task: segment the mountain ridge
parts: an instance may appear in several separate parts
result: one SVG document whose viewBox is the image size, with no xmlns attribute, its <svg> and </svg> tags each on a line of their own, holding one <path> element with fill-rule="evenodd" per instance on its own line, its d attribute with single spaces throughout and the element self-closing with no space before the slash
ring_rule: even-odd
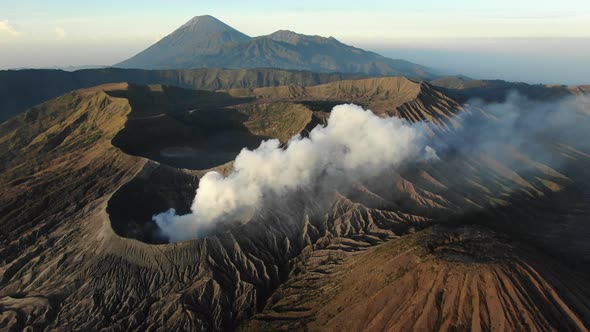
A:
<svg viewBox="0 0 590 332">
<path fill-rule="evenodd" d="M 109 68 L 80 70 L 71 72 L 61 70 L 45 69 L 10 70 L 0 71 L 0 123 L 17 114 L 40 103 L 74 90 L 110 83 L 127 82 L 137 84 L 162 84 L 201 90 L 213 90 L 237 88 L 250 88 L 294 84 L 303 86 L 320 84 L 345 79 L 362 78 L 366 75 L 331 73 L 316 73 L 305 71 L 284 70 L 265 68 L 239 69 L 225 69 L 217 68 L 174 70 L 153 70 Z"/>
<path fill-rule="evenodd" d="M 206 68 L 216 67 L 225 68 L 246 68 L 265 67 L 285 69 L 308 70 L 323 72 L 341 72 L 385 76 L 400 75 L 418 78 L 432 78 L 437 77 L 431 69 L 403 60 L 389 58 L 345 44 L 332 37 L 310 36 L 287 30 L 279 30 L 266 36 L 250 37 L 209 15 L 195 16 L 173 32 L 145 50 L 130 58 L 113 66 L 124 68 L 155 69 Z"/>
</svg>

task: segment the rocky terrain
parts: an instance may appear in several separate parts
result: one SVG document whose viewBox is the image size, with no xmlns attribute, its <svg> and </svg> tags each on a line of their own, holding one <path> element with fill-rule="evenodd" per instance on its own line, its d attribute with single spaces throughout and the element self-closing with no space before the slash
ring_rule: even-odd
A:
<svg viewBox="0 0 590 332">
<path fill-rule="evenodd" d="M 268 88 L 243 87 L 214 92 L 185 90 L 159 85 L 111 84 L 72 92 L 39 105 L 0 125 L 0 274 L 0 329 L 115 330 L 259 330 L 263 329 L 306 330 L 587 330 L 590 325 L 590 297 L 588 291 L 588 195 L 590 152 L 579 146 L 556 141 L 547 143 L 556 159 L 544 160 L 507 143 L 507 156 L 501 159 L 483 153 L 468 155 L 452 151 L 440 155 L 441 160 L 418 161 L 397 172 L 387 172 L 376 180 L 359 183 L 346 192 L 333 192 L 325 201 L 302 189 L 281 206 L 267 206 L 248 222 L 219 224 L 207 237 L 171 244 L 157 234 L 151 215 L 171 207 L 187 212 L 200 178 L 208 168 L 227 173 L 238 150 L 272 136 L 284 142 L 295 133 L 304 134 L 316 125 L 325 122 L 333 105 L 354 101 L 383 116 L 394 115 L 427 125 L 429 136 L 446 145 L 464 124 L 456 116 L 472 115 L 494 121 L 488 110 L 465 108 L 430 84 L 399 77 L 360 80 L 347 80 L 312 86 L 290 85 Z M 197 151 L 201 153 L 196 160 L 186 160 Z M 580 113 L 580 121 L 588 121 L 586 113 Z"/>
<path fill-rule="evenodd" d="M 353 252 L 326 250 L 314 251 L 297 272 L 275 291 L 263 310 L 244 326 L 242 330 L 285 330 L 289 329 L 402 331 L 411 330 L 438 331 L 467 330 L 541 330 L 579 331 L 587 329 L 588 313 L 587 282 L 586 274 L 571 270 L 554 259 L 543 255 L 522 243 L 513 241 L 485 228 L 468 226 L 452 229 L 437 227 L 412 234 L 376 247 L 356 246 Z"/>
</svg>

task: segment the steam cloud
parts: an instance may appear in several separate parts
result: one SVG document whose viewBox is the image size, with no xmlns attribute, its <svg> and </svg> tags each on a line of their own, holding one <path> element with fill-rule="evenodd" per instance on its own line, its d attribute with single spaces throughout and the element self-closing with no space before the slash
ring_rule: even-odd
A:
<svg viewBox="0 0 590 332">
<path fill-rule="evenodd" d="M 349 104 L 334 107 L 329 118 L 326 126 L 318 126 L 309 133 L 309 137 L 294 136 L 283 149 L 277 139 L 266 140 L 255 150 L 242 150 L 235 160 L 233 172 L 226 177 L 216 172 L 209 172 L 201 179 L 191 208 L 192 214 L 177 215 L 173 208 L 152 218 L 171 242 L 194 238 L 213 224 L 221 220 L 240 221 L 251 217 L 266 199 L 277 199 L 303 187 L 314 186 L 324 190 L 357 180 L 368 178 L 390 169 L 398 167 L 404 162 L 418 158 L 438 158 L 435 150 L 425 145 L 420 124 L 413 125 L 402 119 L 393 117 L 381 118 L 371 112 L 355 105 Z"/>
<path fill-rule="evenodd" d="M 581 150 L 587 150 L 590 146 L 590 133 L 588 129 L 590 117 L 590 104 L 586 98 L 570 96 L 550 101 L 544 101 L 532 100 L 514 91 L 507 95 L 505 101 L 494 103 L 486 103 L 477 99 L 470 100 L 468 104 L 475 114 L 466 113 L 460 116 L 456 120 L 461 123 L 461 129 L 441 140 L 428 142 L 439 154 L 447 155 L 449 151 L 459 151 L 461 156 L 470 156 L 483 154 L 502 162 L 516 171 L 527 171 L 511 163 L 508 146 L 525 154 L 540 162 L 549 164 L 558 169 L 564 160 L 563 156 L 558 155 L 550 147 L 559 144 L 566 144 Z M 483 111 L 486 115 L 479 114 L 479 109 Z"/>
<path fill-rule="evenodd" d="M 346 187 L 354 182 L 379 177 L 384 171 L 397 169 L 401 164 L 425 159 L 447 163 L 458 157 L 460 161 L 467 156 L 486 156 L 502 163 L 518 173 L 532 170 L 530 165 L 516 161 L 509 151 L 515 149 L 558 170 L 567 166 L 568 159 L 551 148 L 559 144 L 565 144 L 590 153 L 590 104 L 587 98 L 568 97 L 557 100 L 542 102 L 528 99 L 516 93 L 510 93 L 502 103 L 487 103 L 472 99 L 468 104 L 473 112 L 460 114 L 456 119 L 461 125 L 461 129 L 430 141 L 423 136 L 422 124 L 412 124 L 400 118 L 381 118 L 352 104 L 336 106 L 331 113 L 327 126 L 319 126 L 311 131 L 308 138 L 293 137 L 283 149 L 278 140 L 268 140 L 252 151 L 245 149 L 236 157 L 233 171 L 227 178 L 216 172 L 207 173 L 201 180 L 189 215 L 177 215 L 173 209 L 152 217 L 163 232 L 172 242 L 199 237 L 218 220 L 237 221 L 250 219 L 259 207 L 298 190 L 312 187 L 318 192 Z"/>
</svg>

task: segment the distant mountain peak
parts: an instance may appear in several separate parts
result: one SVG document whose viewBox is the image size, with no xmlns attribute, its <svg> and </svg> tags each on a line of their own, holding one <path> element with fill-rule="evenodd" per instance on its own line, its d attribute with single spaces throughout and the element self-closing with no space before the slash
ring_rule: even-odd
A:
<svg viewBox="0 0 590 332">
<path fill-rule="evenodd" d="M 212 54 L 225 44 L 244 42 L 251 41 L 250 37 L 242 33 L 214 17 L 210 15 L 202 15 L 200 16 L 195 16 L 170 34 L 140 53 L 129 59 L 118 64 L 116 66 L 136 68 L 150 68 L 150 69 L 175 67 L 175 61 L 188 62 L 197 54 Z"/>
<path fill-rule="evenodd" d="M 308 35 L 297 33 L 293 31 L 289 30 L 278 30 L 271 34 L 264 37 L 277 41 L 291 44 L 296 45 L 304 41 L 320 42 L 320 43 L 338 41 L 332 37 L 327 38 L 317 35 Z"/>
<path fill-rule="evenodd" d="M 189 30 L 195 32 L 202 32 L 207 33 L 229 31 L 238 31 L 214 17 L 210 15 L 202 15 L 200 16 L 196 16 L 191 19 L 179 28 L 177 31 L 182 30 Z"/>
<path fill-rule="evenodd" d="M 217 19 L 212 16 L 208 15 L 198 15 L 200 16 L 195 16 L 184 24 L 184 25 L 181 26 L 181 28 L 184 27 L 193 26 L 201 22 L 209 20 L 207 21 L 216 21 Z"/>
<path fill-rule="evenodd" d="M 299 34 L 289 30 L 279 30 L 267 36 L 269 38 L 276 41 L 284 42 L 295 45 L 299 43 L 302 39 L 306 37 L 305 35 Z"/>
<path fill-rule="evenodd" d="M 281 29 L 282 30 L 278 30 L 269 35 L 270 36 L 302 36 L 302 34 L 297 33 L 291 30 Z"/>
</svg>

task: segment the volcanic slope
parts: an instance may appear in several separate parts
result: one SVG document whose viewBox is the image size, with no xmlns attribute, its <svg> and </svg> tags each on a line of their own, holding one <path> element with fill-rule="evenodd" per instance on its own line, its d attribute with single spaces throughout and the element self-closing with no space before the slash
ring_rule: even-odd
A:
<svg viewBox="0 0 590 332">
<path fill-rule="evenodd" d="M 434 227 L 375 247 L 350 253 L 330 250 L 319 250 L 308 253 L 309 257 L 270 298 L 264 310 L 242 327 L 244 331 L 273 330 L 380 331 L 479 331 L 483 330 L 500 331 L 587 331 L 590 312 L 587 274 L 565 267 L 559 262 L 522 243 L 512 241 L 488 229 L 474 226 L 456 228 Z"/>
<path fill-rule="evenodd" d="M 342 265 L 351 271 L 364 271 L 362 255 L 385 251 L 386 257 L 375 255 L 375 264 L 398 256 L 399 237 L 439 222 L 475 223 L 480 219 L 463 212 L 491 208 L 486 218 L 502 216 L 508 225 L 522 222 L 527 228 L 533 222 L 521 217 L 540 208 L 523 203 L 540 200 L 543 208 L 558 199 L 577 205 L 578 219 L 568 219 L 569 230 L 562 232 L 564 211 L 553 210 L 556 219 L 544 220 L 533 214 L 536 227 L 544 226 L 549 238 L 536 244 L 548 252 L 575 235 L 571 258 L 555 263 L 555 271 L 568 272 L 567 261 L 582 260 L 589 247 L 581 240 L 588 206 L 576 191 L 558 190 L 569 186 L 577 174 L 561 173 L 547 165 L 536 164 L 539 170 L 521 175 L 507 166 L 478 157 L 456 158 L 447 163 L 423 161 L 399 173 L 386 174 L 376 182 L 359 183 L 347 194 L 335 192 L 326 205 L 308 192 L 298 193 L 282 206 L 263 208 L 256 218 L 242 224 L 222 224 L 205 238 L 171 244 L 156 236 L 149 216 L 170 207 L 187 212 L 203 171 L 182 169 L 125 152 L 132 148 L 138 133 L 148 140 L 159 135 L 157 124 L 171 133 L 186 134 L 178 128 L 217 123 L 216 110 L 241 133 L 258 137 L 287 137 L 325 119 L 333 103 L 356 102 L 373 107 L 377 113 L 399 114 L 413 121 L 427 119 L 435 135 L 452 132 L 452 114 L 462 110 L 459 105 L 426 83 L 417 83 L 401 78 L 336 83 L 303 90 L 292 86 L 277 88 L 275 92 L 195 92 L 160 86 L 109 85 L 73 92 L 42 104 L 0 125 L 0 180 L 1 232 L 0 329 L 34 328 L 154 330 L 159 329 L 230 330 L 262 324 L 290 328 L 302 327 L 314 316 L 318 325 L 343 326 L 351 321 L 329 318 L 333 312 L 317 313 L 313 303 L 302 308 L 294 306 L 285 292 L 300 292 L 302 301 L 309 301 L 308 290 L 292 285 L 303 277 L 305 283 L 313 283 L 322 275 L 329 275 L 334 257 L 359 257 L 356 265 Z M 538 320 L 532 328 L 589 327 L 587 293 L 573 289 L 587 290 L 575 275 L 560 281 L 545 269 L 538 270 L 548 285 L 538 288 L 525 287 L 501 288 L 481 294 L 503 295 L 499 309 L 520 310 L 525 317 Z M 527 264 L 545 260 L 547 255 L 517 244 L 523 264 L 498 263 L 498 267 L 483 268 L 474 280 L 504 269 L 490 287 L 499 287 L 506 276 L 519 276 L 513 283 L 533 283 L 536 273 L 519 271 Z M 476 301 L 465 307 L 465 318 L 439 320 L 447 326 L 461 328 L 464 324 L 489 330 L 490 320 L 475 310 L 495 301 Z M 429 279 L 431 265 L 438 271 L 452 270 L 452 264 L 437 257 L 420 264 L 412 251 L 399 261 L 412 263 L 407 267 L 417 280 Z M 583 170 L 590 166 L 589 155 L 572 147 L 557 145 L 556 149 Z M 524 291 L 532 297 L 555 292 L 550 298 L 562 302 L 541 308 L 516 303 Z M 399 287 L 406 299 L 430 299 L 425 290 Z M 336 307 L 352 303 L 329 292 L 323 299 Z M 539 319 L 562 309 L 573 323 L 568 325 L 554 318 Z M 511 199 L 524 204 L 517 221 L 511 218 Z M 516 328 L 522 326 L 506 313 L 504 326 Z M 399 322 L 405 326 L 432 326 L 416 317 L 414 322 Z M 390 324 L 368 314 L 360 318 L 374 324 Z M 337 275 L 344 284 L 356 284 L 361 279 Z M 468 283 L 456 282 L 444 294 L 452 294 Z M 397 273 L 393 270 L 404 266 L 392 264 L 391 270 L 376 273 L 376 277 Z M 231 169 L 231 163 L 214 167 L 225 174 Z M 135 125 L 135 121 L 153 121 L 154 125 Z M 466 260 L 465 269 L 481 269 Z M 242 140 L 231 140 L 229 145 L 242 146 Z M 398 285 L 404 285 L 408 277 L 402 276 Z M 434 299 L 447 299 L 433 291 Z M 412 237 L 408 245 L 417 247 Z M 376 288 L 367 288 L 369 296 Z"/>
</svg>

